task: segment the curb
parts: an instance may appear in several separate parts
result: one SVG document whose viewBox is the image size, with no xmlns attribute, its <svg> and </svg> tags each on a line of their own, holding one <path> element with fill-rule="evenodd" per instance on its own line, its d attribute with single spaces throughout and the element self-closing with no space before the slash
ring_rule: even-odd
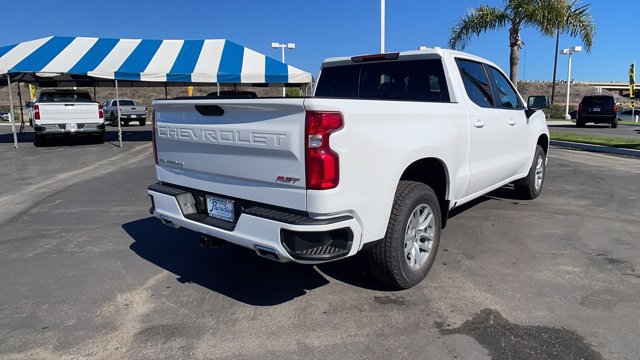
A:
<svg viewBox="0 0 640 360">
<path fill-rule="evenodd" d="M 554 146 L 565 148 L 583 150 L 594 152 L 634 157 L 640 158 L 640 150 L 625 149 L 605 146 L 571 142 L 552 140 L 551 139 L 550 144 Z"/>
</svg>

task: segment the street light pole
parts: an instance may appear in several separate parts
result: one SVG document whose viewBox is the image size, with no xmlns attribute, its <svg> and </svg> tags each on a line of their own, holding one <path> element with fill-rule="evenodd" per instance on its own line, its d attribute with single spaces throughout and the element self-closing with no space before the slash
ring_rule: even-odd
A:
<svg viewBox="0 0 640 360">
<path fill-rule="evenodd" d="M 281 50 L 281 59 L 282 63 L 285 63 L 285 49 L 295 49 L 296 45 L 295 43 L 282 43 L 272 42 L 272 48 L 280 48 Z M 283 82 L 282 96 L 285 97 L 286 95 L 286 90 L 285 85 Z"/>
<path fill-rule="evenodd" d="M 381 8 L 380 29 L 380 53 L 385 53 L 385 0 L 381 0 Z"/>
<path fill-rule="evenodd" d="M 570 121 L 571 117 L 569 113 L 570 93 L 571 83 L 572 56 L 574 52 L 576 53 L 582 51 L 582 46 L 575 46 L 568 49 L 563 49 L 560 54 L 568 55 L 568 67 L 567 90 L 566 104 L 565 119 Z"/>
</svg>

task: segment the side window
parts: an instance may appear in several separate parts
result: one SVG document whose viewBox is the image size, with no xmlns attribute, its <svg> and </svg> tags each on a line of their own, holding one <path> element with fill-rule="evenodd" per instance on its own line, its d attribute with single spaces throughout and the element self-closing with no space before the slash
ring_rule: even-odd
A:
<svg viewBox="0 0 640 360">
<path fill-rule="evenodd" d="M 505 78 L 503 74 L 496 69 L 492 67 L 488 67 L 490 72 L 493 79 L 494 88 L 496 92 L 497 104 L 498 107 L 509 109 L 523 109 L 521 102 L 517 93 L 511 85 L 509 81 Z"/>
<path fill-rule="evenodd" d="M 479 106 L 484 107 L 492 107 L 495 105 L 488 79 L 483 67 L 481 63 L 459 59 L 457 61 L 459 69 L 461 73 L 466 91 L 470 99 Z"/>
</svg>

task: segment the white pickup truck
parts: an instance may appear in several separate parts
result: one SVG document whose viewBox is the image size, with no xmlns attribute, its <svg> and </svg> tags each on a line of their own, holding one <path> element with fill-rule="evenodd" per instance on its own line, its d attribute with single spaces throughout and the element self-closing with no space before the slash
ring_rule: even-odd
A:
<svg viewBox="0 0 640 360">
<path fill-rule="evenodd" d="M 76 134 L 80 133 L 94 135 L 99 143 L 104 143 L 105 127 L 102 106 L 95 102 L 87 91 L 67 89 L 43 89 L 40 93 L 37 100 L 29 110 L 29 116 L 33 124 L 35 136 L 33 143 L 37 146 L 44 145 L 47 135 L 66 134 Z"/>
<path fill-rule="evenodd" d="M 147 188 L 152 200 L 151 213 L 167 225 L 186 228 L 204 234 L 203 244 L 219 239 L 255 250 L 258 255 L 280 261 L 314 264 L 352 256 L 361 251 L 367 251 L 374 275 L 384 282 L 403 289 L 416 285 L 424 278 L 434 262 L 448 211 L 511 182 L 521 198 L 538 198 L 543 186 L 549 139 L 544 113 L 539 110 L 548 106 L 546 97 L 530 97 L 527 105 L 497 65 L 476 56 L 450 50 L 428 49 L 416 51 L 328 59 L 323 64 L 313 98 L 300 98 L 155 100 L 154 149 L 158 182 Z"/>
</svg>

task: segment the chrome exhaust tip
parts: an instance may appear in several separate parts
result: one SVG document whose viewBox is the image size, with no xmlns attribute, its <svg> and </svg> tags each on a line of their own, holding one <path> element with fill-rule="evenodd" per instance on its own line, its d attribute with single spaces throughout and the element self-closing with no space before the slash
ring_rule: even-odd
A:
<svg viewBox="0 0 640 360">
<path fill-rule="evenodd" d="M 180 226 L 176 224 L 172 221 L 168 219 L 166 219 L 162 217 L 160 217 L 161 222 L 165 225 L 169 226 L 175 229 L 181 228 L 180 227 Z"/>
<path fill-rule="evenodd" d="M 255 248 L 257 255 L 274 261 L 280 262 L 279 253 L 274 249 L 266 247 L 259 245 L 255 245 Z"/>
</svg>

